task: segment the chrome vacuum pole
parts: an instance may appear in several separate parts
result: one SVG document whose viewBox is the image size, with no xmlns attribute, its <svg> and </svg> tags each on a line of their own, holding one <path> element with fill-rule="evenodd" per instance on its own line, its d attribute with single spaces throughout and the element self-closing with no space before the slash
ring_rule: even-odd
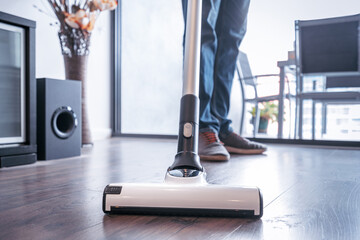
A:
<svg viewBox="0 0 360 240">
<path fill-rule="evenodd" d="M 199 81 L 201 33 L 201 24 L 202 0 L 188 0 L 187 15 L 185 41 L 183 81 L 183 95 L 181 100 L 180 115 L 178 138 L 178 148 L 174 163 L 170 166 L 169 171 L 176 169 L 191 169 L 199 171 L 203 171 L 198 154 L 199 113 Z"/>
</svg>

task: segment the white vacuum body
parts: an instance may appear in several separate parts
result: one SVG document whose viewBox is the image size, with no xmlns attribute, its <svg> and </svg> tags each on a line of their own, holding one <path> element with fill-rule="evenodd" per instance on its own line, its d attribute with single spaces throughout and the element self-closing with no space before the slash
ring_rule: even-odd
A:
<svg viewBox="0 0 360 240">
<path fill-rule="evenodd" d="M 178 141 L 178 150 L 173 163 L 167 170 L 164 183 L 155 184 L 123 183 L 110 184 L 105 187 L 103 195 L 103 212 L 109 214 L 117 213 L 124 214 L 140 214 L 202 216 L 235 217 L 260 218 L 263 214 L 263 204 L 262 195 L 258 187 L 224 186 L 207 184 L 205 171 L 201 164 L 198 154 L 199 112 L 199 68 L 201 29 L 201 0 L 188 0 L 184 64 L 183 95 L 181 101 Z"/>
<path fill-rule="evenodd" d="M 260 190 L 256 187 L 232 186 L 223 186 L 206 183 L 204 172 L 199 172 L 198 176 L 186 177 L 175 177 L 167 173 L 164 183 L 140 183 L 116 183 L 108 185 L 104 190 L 103 201 L 103 211 L 106 213 L 131 214 L 171 215 L 193 216 L 232 217 L 260 218 L 263 213 L 263 202 Z M 197 174 L 195 170 L 190 170 Z M 182 170 L 174 170 L 180 172 Z"/>
</svg>

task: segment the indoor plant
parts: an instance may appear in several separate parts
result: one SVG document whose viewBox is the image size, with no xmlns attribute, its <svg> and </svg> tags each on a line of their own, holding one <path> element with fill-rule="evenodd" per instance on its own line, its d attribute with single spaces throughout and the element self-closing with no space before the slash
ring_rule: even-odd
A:
<svg viewBox="0 0 360 240">
<path fill-rule="evenodd" d="M 71 80 L 78 80 L 82 82 L 82 145 L 92 144 L 91 134 L 88 121 L 86 101 L 86 82 L 87 60 L 89 52 L 91 33 L 94 28 L 95 21 L 101 12 L 107 10 L 112 10 L 116 8 L 117 4 L 117 0 L 47 0 L 56 16 L 59 23 L 59 29 L 58 34 L 60 42 L 62 54 L 64 59 L 65 71 L 65 78 Z"/>
<path fill-rule="evenodd" d="M 267 129 L 269 121 L 274 122 L 278 121 L 278 104 L 273 101 L 268 101 L 270 102 L 261 102 L 259 108 L 260 117 L 259 120 L 258 132 L 261 133 L 267 133 Z M 251 122 L 253 125 L 255 121 L 256 109 L 254 106 L 250 112 L 252 116 Z"/>
</svg>

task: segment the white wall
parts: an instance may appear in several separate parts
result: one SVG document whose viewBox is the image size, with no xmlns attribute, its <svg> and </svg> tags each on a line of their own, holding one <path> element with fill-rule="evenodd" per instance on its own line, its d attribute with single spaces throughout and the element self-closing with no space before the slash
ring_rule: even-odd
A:
<svg viewBox="0 0 360 240">
<path fill-rule="evenodd" d="M 90 125 L 94 140 L 105 138 L 111 136 L 111 108 L 110 95 L 111 91 L 110 38 L 110 16 L 109 12 L 103 12 L 97 21 L 92 35 L 89 59 L 88 68 L 88 84 L 87 88 Z M 54 26 L 50 26 L 50 23 L 54 23 L 56 19 L 50 16 L 52 13 L 45 0 L 0 0 L 0 11 L 36 21 L 36 77 L 40 78 L 44 77 L 60 79 L 64 79 L 65 77 L 63 60 L 57 35 L 58 29 Z M 35 5 L 49 14 L 49 15 L 40 12 L 33 6 Z"/>
</svg>

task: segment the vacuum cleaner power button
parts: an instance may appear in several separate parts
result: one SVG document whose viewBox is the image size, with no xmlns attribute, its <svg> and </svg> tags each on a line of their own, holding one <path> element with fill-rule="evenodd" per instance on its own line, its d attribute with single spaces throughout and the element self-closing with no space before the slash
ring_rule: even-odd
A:
<svg viewBox="0 0 360 240">
<path fill-rule="evenodd" d="M 191 123 L 186 123 L 184 124 L 183 133 L 184 137 L 188 138 L 192 137 L 193 127 Z"/>
</svg>

